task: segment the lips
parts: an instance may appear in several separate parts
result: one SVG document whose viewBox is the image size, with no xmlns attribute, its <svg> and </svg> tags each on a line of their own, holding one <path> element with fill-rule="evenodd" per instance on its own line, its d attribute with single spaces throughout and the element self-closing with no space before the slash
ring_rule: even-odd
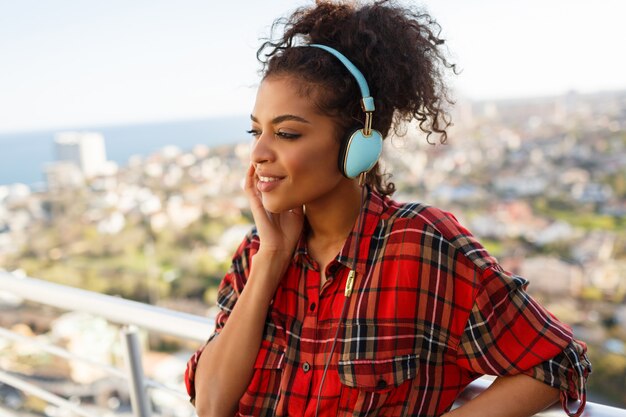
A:
<svg viewBox="0 0 626 417">
<path fill-rule="evenodd" d="M 269 174 L 265 174 L 261 175 L 257 173 L 258 182 L 257 183 L 257 189 L 261 192 L 267 192 L 271 191 L 280 185 L 285 177 L 277 176 Z"/>
</svg>

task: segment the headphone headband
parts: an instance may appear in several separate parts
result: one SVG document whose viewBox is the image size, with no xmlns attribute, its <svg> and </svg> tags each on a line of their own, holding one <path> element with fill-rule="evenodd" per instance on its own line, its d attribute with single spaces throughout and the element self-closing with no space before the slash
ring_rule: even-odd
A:
<svg viewBox="0 0 626 417">
<path fill-rule="evenodd" d="M 328 46 L 319 44 L 310 44 L 309 46 L 322 49 L 330 53 L 340 60 L 356 80 L 360 88 L 362 97 L 361 103 L 364 112 L 369 113 L 373 112 L 375 109 L 374 100 L 370 95 L 369 87 L 362 73 L 350 60 L 337 50 Z"/>
<path fill-rule="evenodd" d="M 365 114 L 364 129 L 358 129 L 350 133 L 342 143 L 339 154 L 338 166 L 343 175 L 349 178 L 354 178 L 359 177 L 359 181 L 362 185 L 365 180 L 365 174 L 374 167 L 377 162 L 382 150 L 382 135 L 377 131 L 372 128 L 372 114 L 375 110 L 374 99 L 370 96 L 369 87 L 361 71 L 346 57 L 338 51 L 325 45 L 315 44 L 310 44 L 309 46 L 322 49 L 334 55 L 348 70 L 357 82 L 361 91 L 361 107 Z"/>
</svg>

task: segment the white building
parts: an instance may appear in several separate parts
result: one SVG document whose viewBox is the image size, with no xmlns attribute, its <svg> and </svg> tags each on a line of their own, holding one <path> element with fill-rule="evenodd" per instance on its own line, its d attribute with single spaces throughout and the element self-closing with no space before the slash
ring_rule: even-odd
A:
<svg viewBox="0 0 626 417">
<path fill-rule="evenodd" d="M 66 132 L 61 132 L 55 135 L 54 146 L 57 160 L 71 162 L 77 165 L 86 178 L 90 178 L 107 172 L 110 168 L 107 162 L 104 138 L 101 133 L 93 132 L 81 132 L 70 131 Z"/>
<path fill-rule="evenodd" d="M 60 162 L 49 163 L 44 166 L 44 172 L 48 189 L 48 190 L 53 191 L 65 188 L 76 188 L 84 185 L 84 176 L 79 167 L 74 162 L 68 161 L 58 161 Z"/>
</svg>

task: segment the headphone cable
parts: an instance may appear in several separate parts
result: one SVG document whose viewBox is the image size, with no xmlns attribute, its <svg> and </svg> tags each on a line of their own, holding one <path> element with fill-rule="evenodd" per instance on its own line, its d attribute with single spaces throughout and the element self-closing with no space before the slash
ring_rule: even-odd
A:
<svg viewBox="0 0 626 417">
<path fill-rule="evenodd" d="M 347 308 L 349 299 L 352 293 L 354 282 L 356 275 L 356 267 L 358 260 L 358 255 L 362 223 L 366 192 L 366 186 L 362 184 L 361 191 L 361 204 L 359 212 L 356 238 L 354 252 L 353 266 L 349 272 L 344 293 L 345 297 L 336 332 L 332 343 L 330 352 L 326 361 L 320 384 L 318 391 L 315 415 L 315 417 L 318 417 L 322 389 L 334 350 L 337 342 L 340 329 L 341 329 Z M 360 175 L 365 175 L 365 172 Z"/>
</svg>

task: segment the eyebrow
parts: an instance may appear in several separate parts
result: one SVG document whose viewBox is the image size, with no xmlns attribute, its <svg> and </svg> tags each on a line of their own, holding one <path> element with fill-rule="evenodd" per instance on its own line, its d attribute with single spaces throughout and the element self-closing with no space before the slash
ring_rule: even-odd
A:
<svg viewBox="0 0 626 417">
<path fill-rule="evenodd" d="M 308 124 L 312 124 L 309 121 L 299 116 L 288 114 L 284 114 L 286 115 L 282 115 L 278 116 L 271 120 L 271 124 L 278 124 L 284 121 L 294 121 Z M 253 122 L 259 123 L 258 119 L 253 115 L 251 113 L 250 118 Z"/>
</svg>

